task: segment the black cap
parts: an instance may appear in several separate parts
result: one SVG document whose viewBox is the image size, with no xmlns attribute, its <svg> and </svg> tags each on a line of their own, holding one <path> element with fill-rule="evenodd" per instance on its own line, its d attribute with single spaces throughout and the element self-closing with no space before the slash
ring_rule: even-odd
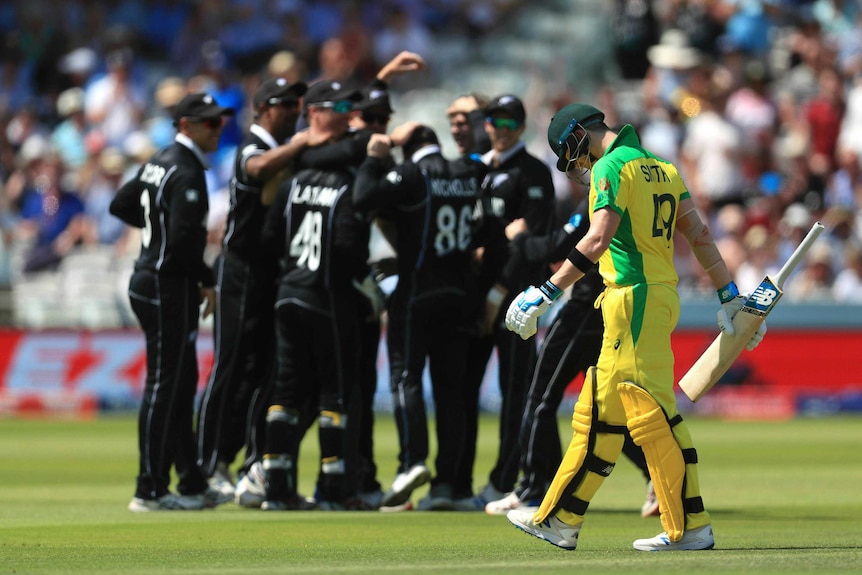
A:
<svg viewBox="0 0 862 575">
<path fill-rule="evenodd" d="M 524 106 L 520 99 L 513 95 L 508 94 L 495 97 L 488 105 L 485 110 L 486 116 L 493 116 L 494 114 L 501 113 L 505 114 L 520 122 L 524 123 L 526 115 Z"/>
<path fill-rule="evenodd" d="M 343 100 L 349 100 L 355 102 L 359 102 L 362 98 L 362 94 L 357 90 L 347 86 L 338 81 L 328 80 L 323 80 L 315 83 L 310 86 L 305 94 L 304 99 L 305 108 L 312 104 L 324 102 L 335 102 Z"/>
<path fill-rule="evenodd" d="M 307 92 L 308 86 L 303 82 L 298 82 L 291 84 L 284 78 L 278 77 L 267 80 L 260 85 L 254 94 L 253 99 L 254 108 L 258 109 L 265 104 L 274 105 L 280 103 L 281 100 L 289 96 L 297 99 L 302 96 Z"/>
<path fill-rule="evenodd" d="M 233 116 L 235 112 L 233 108 L 219 106 L 216 100 L 209 93 L 195 93 L 186 96 L 174 107 L 174 118 L 177 122 L 180 118 L 189 117 L 205 119 L 223 116 Z"/>
<path fill-rule="evenodd" d="M 391 115 L 394 111 L 391 106 L 388 91 L 379 87 L 372 86 L 362 90 L 362 100 L 357 103 L 356 108 L 360 110 L 365 110 L 375 108 L 379 108 Z"/>
</svg>

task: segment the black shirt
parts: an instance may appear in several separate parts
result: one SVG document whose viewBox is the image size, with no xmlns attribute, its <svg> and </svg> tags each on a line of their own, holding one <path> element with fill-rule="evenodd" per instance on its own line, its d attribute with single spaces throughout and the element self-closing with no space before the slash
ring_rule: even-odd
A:
<svg viewBox="0 0 862 575">
<path fill-rule="evenodd" d="M 138 170 L 136 176 L 121 187 L 110 206 L 110 212 L 130 225 L 141 228 L 142 251 L 135 264 L 135 270 L 149 270 L 162 274 L 191 277 L 207 287 L 214 285 L 213 273 L 203 258 L 207 240 L 208 197 L 205 177 L 206 159 L 197 147 L 184 134 L 178 134 L 174 143 L 160 150 Z"/>
</svg>

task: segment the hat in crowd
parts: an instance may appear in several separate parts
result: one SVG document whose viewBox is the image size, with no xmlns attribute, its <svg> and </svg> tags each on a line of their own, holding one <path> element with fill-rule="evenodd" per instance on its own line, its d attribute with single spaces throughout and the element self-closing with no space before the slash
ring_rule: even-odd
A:
<svg viewBox="0 0 862 575">
<path fill-rule="evenodd" d="M 97 56 L 95 51 L 89 48 L 83 47 L 73 50 L 62 57 L 58 63 L 58 70 L 64 74 L 72 74 L 87 75 L 94 71 L 97 65 Z"/>
<path fill-rule="evenodd" d="M 604 120 L 605 116 L 602 111 L 588 104 L 574 103 L 561 108 L 552 118 L 549 125 L 547 135 L 549 145 L 558 159 L 557 169 L 566 172 L 567 160 L 563 154 L 565 150 L 563 144 L 566 137 L 571 130 L 570 126 L 574 120 L 584 128 Z"/>
<path fill-rule="evenodd" d="M 201 92 L 187 95 L 174 107 L 174 118 L 176 122 L 185 117 L 190 117 L 203 119 L 214 118 L 221 116 L 232 116 L 235 112 L 233 108 L 219 106 L 217 102 L 210 94 Z"/>
<path fill-rule="evenodd" d="M 302 96 L 307 92 L 308 86 L 303 82 L 290 83 L 285 79 L 281 77 L 275 77 L 267 80 L 260 85 L 253 96 L 253 104 L 256 110 L 265 104 L 274 105 L 280 103 L 281 100 L 289 96 L 297 99 Z"/>
<path fill-rule="evenodd" d="M 683 70 L 694 68 L 702 63 L 703 57 L 700 51 L 689 44 L 688 37 L 684 31 L 677 29 L 668 29 L 662 35 L 659 43 L 648 48 L 647 57 L 651 64 L 657 67 L 679 69 Z"/>
<path fill-rule="evenodd" d="M 506 114 L 510 116 L 514 119 L 520 122 L 524 122 L 526 115 L 524 106 L 520 99 L 513 95 L 508 94 L 495 97 L 488 105 L 485 111 L 488 116 L 496 114 Z"/>
<path fill-rule="evenodd" d="M 796 202 L 787 207 L 780 221 L 789 228 L 797 228 L 808 229 L 812 223 L 812 216 L 808 208 L 804 204 Z"/>
<path fill-rule="evenodd" d="M 77 112 L 82 112 L 84 105 L 84 90 L 78 87 L 73 87 L 61 92 L 56 102 L 57 112 L 60 117 L 67 117 Z"/>
<path fill-rule="evenodd" d="M 365 110 L 373 108 L 378 108 L 382 109 L 387 113 L 391 115 L 394 111 L 391 106 L 388 91 L 379 87 L 372 86 L 361 90 L 362 98 L 355 107 L 360 110 Z"/>
<path fill-rule="evenodd" d="M 359 102 L 362 98 L 361 92 L 338 81 L 328 80 L 322 80 L 311 85 L 307 90 L 304 97 L 304 104 L 306 108 L 310 105 L 325 102 L 335 102 L 344 100 L 348 100 L 354 102 Z"/>
</svg>

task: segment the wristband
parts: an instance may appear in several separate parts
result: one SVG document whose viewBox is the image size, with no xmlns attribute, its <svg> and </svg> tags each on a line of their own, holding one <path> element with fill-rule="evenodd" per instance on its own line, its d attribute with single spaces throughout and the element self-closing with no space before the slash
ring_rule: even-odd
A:
<svg viewBox="0 0 862 575">
<path fill-rule="evenodd" d="M 595 264 L 575 247 L 570 252 L 567 257 L 568 261 L 584 274 L 587 274 Z"/>
<path fill-rule="evenodd" d="M 556 286 L 548 279 L 539 289 L 546 297 L 552 301 L 554 301 L 562 295 L 563 291 Z"/>
<path fill-rule="evenodd" d="M 717 290 L 718 296 L 721 304 L 726 303 L 732 300 L 739 295 L 739 291 L 734 281 L 732 281 L 725 286 Z"/>
</svg>

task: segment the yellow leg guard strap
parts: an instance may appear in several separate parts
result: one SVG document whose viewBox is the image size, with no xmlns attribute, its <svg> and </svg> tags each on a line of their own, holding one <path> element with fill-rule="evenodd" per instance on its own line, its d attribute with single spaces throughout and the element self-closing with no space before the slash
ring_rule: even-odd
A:
<svg viewBox="0 0 862 575">
<path fill-rule="evenodd" d="M 624 427 L 615 428 L 595 421 L 593 394 L 595 387 L 595 367 L 587 369 L 583 388 L 574 409 L 572 421 L 573 437 L 553 480 L 539 508 L 533 518 L 533 522 L 540 523 L 554 513 L 566 511 L 564 522 L 574 525 L 582 521 L 582 517 L 591 499 L 603 481 L 611 472 L 622 447 Z"/>
<path fill-rule="evenodd" d="M 673 434 L 664 412 L 652 395 L 642 388 L 632 383 L 624 382 L 618 385 L 619 394 L 627 417 L 627 424 L 634 442 L 643 449 L 652 481 L 658 498 L 662 524 L 671 541 L 680 541 L 685 529 L 685 512 L 683 507 L 685 471 L 685 463 L 683 454 Z"/>
</svg>

